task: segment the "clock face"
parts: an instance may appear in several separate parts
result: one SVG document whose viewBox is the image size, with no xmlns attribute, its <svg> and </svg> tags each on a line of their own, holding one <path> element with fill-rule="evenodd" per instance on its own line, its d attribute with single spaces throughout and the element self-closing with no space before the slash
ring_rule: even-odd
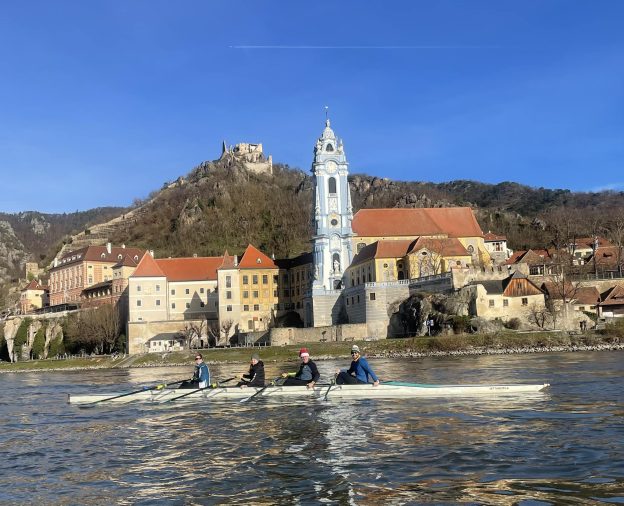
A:
<svg viewBox="0 0 624 506">
<path fill-rule="evenodd" d="M 337 168 L 337 164 L 333 161 L 332 162 L 331 160 L 326 163 L 326 169 L 329 174 L 336 172 Z"/>
</svg>

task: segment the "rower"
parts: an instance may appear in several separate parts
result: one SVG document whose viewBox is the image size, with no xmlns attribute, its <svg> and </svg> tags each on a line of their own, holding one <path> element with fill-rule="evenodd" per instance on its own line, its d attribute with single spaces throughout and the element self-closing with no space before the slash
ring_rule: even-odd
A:
<svg viewBox="0 0 624 506">
<path fill-rule="evenodd" d="M 264 365 L 258 354 L 254 353 L 251 358 L 251 364 L 248 373 L 241 376 L 237 386 L 242 387 L 265 387 L 265 378 Z"/>
<path fill-rule="evenodd" d="M 310 358 L 309 352 L 307 348 L 301 348 L 299 351 L 299 355 L 301 362 L 299 370 L 295 373 L 282 373 L 282 377 L 286 378 L 282 385 L 287 386 L 307 386 L 307 388 L 313 388 L 320 378 L 320 374 L 316 365 Z"/>
<path fill-rule="evenodd" d="M 201 353 L 197 353 L 195 357 L 195 369 L 193 377 L 192 382 L 197 384 L 197 388 L 202 389 L 207 388 L 210 383 L 210 373 L 207 364 L 203 361 L 203 357 Z"/>
<path fill-rule="evenodd" d="M 359 346 L 353 345 L 351 349 L 352 362 L 348 370 L 343 370 L 337 369 L 336 384 L 368 384 L 369 376 L 373 381 L 373 386 L 379 386 L 379 380 L 373 371 L 365 358 L 361 356 L 361 352 Z"/>
</svg>

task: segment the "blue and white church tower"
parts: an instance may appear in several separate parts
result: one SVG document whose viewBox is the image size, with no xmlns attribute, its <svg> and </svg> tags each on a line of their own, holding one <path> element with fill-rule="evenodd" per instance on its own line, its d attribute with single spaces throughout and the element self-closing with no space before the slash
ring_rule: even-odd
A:
<svg viewBox="0 0 624 506">
<path fill-rule="evenodd" d="M 314 320 L 314 326 L 329 325 L 336 322 L 337 314 L 340 309 L 344 272 L 353 259 L 352 242 L 353 233 L 351 226 L 353 215 L 348 179 L 348 165 L 341 140 L 337 139 L 327 119 L 322 135 L 316 142 L 312 167 L 314 186 L 314 213 L 313 217 L 314 233 L 312 240 L 314 260 L 314 279 L 312 289 Z"/>
</svg>

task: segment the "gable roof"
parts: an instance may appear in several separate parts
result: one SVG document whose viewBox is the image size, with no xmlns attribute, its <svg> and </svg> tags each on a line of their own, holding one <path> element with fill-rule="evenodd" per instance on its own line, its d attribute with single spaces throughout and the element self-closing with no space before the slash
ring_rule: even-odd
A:
<svg viewBox="0 0 624 506">
<path fill-rule="evenodd" d="M 624 285 L 616 285 L 602 294 L 602 302 L 598 305 L 603 306 L 607 306 L 624 305 Z"/>
<path fill-rule="evenodd" d="M 42 285 L 36 280 L 32 279 L 22 290 L 22 291 L 31 290 L 38 290 L 45 291 L 50 289 Z"/>
<path fill-rule="evenodd" d="M 470 285 L 482 285 L 488 294 L 497 295 L 503 295 L 507 297 L 524 297 L 530 295 L 538 295 L 544 292 L 527 277 L 518 271 L 516 271 L 505 279 L 497 280 L 473 281 Z"/>
<path fill-rule="evenodd" d="M 505 263 L 509 265 L 520 263 L 525 263 L 529 265 L 540 265 L 552 263 L 552 256 L 551 251 L 544 249 L 530 249 L 528 250 L 523 250 L 515 251 Z"/>
<path fill-rule="evenodd" d="M 152 254 L 148 254 L 143 256 L 134 272 L 131 277 L 135 278 L 138 277 L 166 277 L 165 274 L 156 262 L 156 260 L 150 255 Z"/>
<path fill-rule="evenodd" d="M 456 238 L 441 238 L 437 239 L 433 238 L 419 237 L 409 249 L 408 253 L 416 252 L 422 249 L 426 249 L 437 253 L 444 257 L 451 256 L 471 256 L 461 242 Z"/>
<path fill-rule="evenodd" d="M 239 268 L 244 269 L 277 269 L 278 267 L 273 260 L 249 243 L 239 263 Z"/>
<path fill-rule="evenodd" d="M 502 235 L 498 235 L 490 232 L 491 231 L 486 232 L 483 237 L 485 242 L 500 241 L 507 241 L 506 236 Z"/>
<path fill-rule="evenodd" d="M 582 249 L 588 248 L 593 249 L 594 245 L 594 241 L 597 240 L 598 244 L 598 248 L 603 247 L 610 247 L 614 245 L 606 239 L 602 237 L 584 237 L 582 238 L 578 238 L 574 241 L 574 245 L 578 248 L 584 248 Z"/>
<path fill-rule="evenodd" d="M 382 240 L 376 241 L 362 248 L 358 254 L 352 259 L 351 266 L 357 265 L 374 258 L 400 258 L 405 256 L 410 249 L 410 248 L 416 241 L 412 239 L 405 240 Z"/>
<path fill-rule="evenodd" d="M 135 260 L 134 258 L 127 254 L 123 256 L 122 260 L 118 261 L 113 267 L 114 268 L 125 267 L 136 267 L 142 258 L 148 252 L 144 252 L 143 255 L 139 256 L 139 260 Z"/>
<path fill-rule="evenodd" d="M 453 208 L 404 208 L 382 209 L 361 209 L 355 215 L 352 222 L 352 228 L 356 236 L 365 237 L 412 237 L 444 235 L 450 237 L 482 237 L 483 233 L 470 207 L 455 207 Z"/>
<path fill-rule="evenodd" d="M 217 280 L 217 271 L 223 262 L 223 257 L 194 257 L 178 258 L 156 259 L 155 261 L 158 266 L 165 275 L 168 281 L 194 281 Z"/>
</svg>

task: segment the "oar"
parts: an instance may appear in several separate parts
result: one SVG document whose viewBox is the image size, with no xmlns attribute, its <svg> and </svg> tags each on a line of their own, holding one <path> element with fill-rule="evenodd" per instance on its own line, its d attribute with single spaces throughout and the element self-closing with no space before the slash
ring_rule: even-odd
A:
<svg viewBox="0 0 624 506">
<path fill-rule="evenodd" d="M 337 376 L 338 378 L 338 373 L 335 375 L 326 391 L 323 400 L 326 401 L 327 401 L 328 395 L 333 386 L 336 384 Z"/>
<path fill-rule="evenodd" d="M 160 390 L 165 388 L 165 387 L 170 385 L 179 384 L 191 379 L 187 379 L 174 382 L 161 384 L 149 388 L 143 387 L 142 389 L 138 390 L 99 400 L 84 404 L 83 406 L 91 405 L 120 398 L 132 395 L 146 391 Z"/>
<path fill-rule="evenodd" d="M 244 403 L 249 401 L 253 399 L 257 396 L 261 394 L 263 392 L 270 386 L 272 386 L 276 384 L 274 383 L 282 377 L 280 376 L 279 376 L 273 380 L 263 387 L 258 391 L 252 395 L 243 399 L 242 399 L 238 402 L 243 403 Z"/>
<path fill-rule="evenodd" d="M 164 401 L 165 403 L 167 402 L 171 402 L 175 400 L 183 398 L 200 391 L 208 389 L 213 387 L 210 387 L 196 389 L 192 390 L 189 392 Z M 216 388 L 221 384 L 228 382 L 236 378 L 237 377 L 232 377 L 222 381 L 217 381 L 217 387 L 213 388 Z"/>
</svg>

